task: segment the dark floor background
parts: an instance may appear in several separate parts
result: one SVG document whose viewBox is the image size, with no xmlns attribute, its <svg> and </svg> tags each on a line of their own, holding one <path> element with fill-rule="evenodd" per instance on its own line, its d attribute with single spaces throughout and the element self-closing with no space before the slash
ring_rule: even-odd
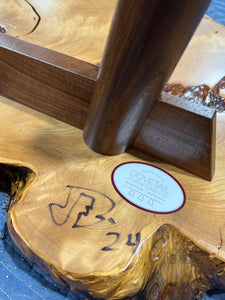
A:
<svg viewBox="0 0 225 300">
<path fill-rule="evenodd" d="M 13 244 L 9 236 L 6 225 L 6 211 L 9 199 L 7 195 L 1 192 L 0 193 L 0 300 L 21 300 L 25 299 L 40 300 L 40 299 L 47 300 L 61 300 L 65 299 L 78 300 L 82 299 L 80 294 L 74 295 L 63 288 L 54 284 L 51 279 L 30 262 L 30 260 L 23 256 L 19 250 Z M 213 0 L 207 12 L 207 14 L 219 22 L 225 25 L 225 0 Z M 225 294 L 221 293 L 218 291 L 211 295 L 204 296 L 204 300 L 225 300 Z M 175 300 L 181 300 L 179 299 L 172 299 Z"/>
</svg>

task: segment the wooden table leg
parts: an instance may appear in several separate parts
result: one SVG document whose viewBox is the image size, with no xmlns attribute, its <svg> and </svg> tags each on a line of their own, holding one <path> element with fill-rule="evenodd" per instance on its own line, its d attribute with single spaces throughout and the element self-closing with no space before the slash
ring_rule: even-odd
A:
<svg viewBox="0 0 225 300">
<path fill-rule="evenodd" d="M 190 1 L 186 0 L 178 1 L 156 0 L 152 1 L 146 0 L 119 0 L 117 6 L 99 73 L 86 125 L 84 131 L 84 137 L 88 146 L 95 151 L 103 154 L 110 155 L 122 153 L 131 145 L 143 126 L 160 93 L 167 82 L 178 61 L 210 3 L 209 0 Z"/>
</svg>

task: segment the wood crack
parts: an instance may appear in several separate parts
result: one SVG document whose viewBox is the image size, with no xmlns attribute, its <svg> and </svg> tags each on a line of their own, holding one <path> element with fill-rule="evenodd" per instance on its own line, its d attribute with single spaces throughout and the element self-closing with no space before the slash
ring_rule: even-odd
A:
<svg viewBox="0 0 225 300">
<path fill-rule="evenodd" d="M 41 17 L 35 8 L 29 1 L 25 0 L 24 0 L 31 8 L 36 15 L 38 19 L 35 25 L 31 31 L 26 34 L 28 35 L 34 32 L 37 28 L 41 20 Z"/>
</svg>

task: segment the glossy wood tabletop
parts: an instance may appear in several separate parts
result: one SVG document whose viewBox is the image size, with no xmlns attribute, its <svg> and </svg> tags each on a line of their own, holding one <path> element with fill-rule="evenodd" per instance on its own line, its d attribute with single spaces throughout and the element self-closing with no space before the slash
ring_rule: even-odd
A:
<svg viewBox="0 0 225 300">
<path fill-rule="evenodd" d="M 225 233 L 224 229 L 225 201 L 224 194 L 225 172 L 224 154 L 225 140 L 225 114 L 220 112 L 217 117 L 216 154 L 215 176 L 211 182 L 206 181 L 134 149 L 117 156 L 104 156 L 91 151 L 84 142 L 82 130 L 50 117 L 1 96 L 0 101 L 0 155 L 2 183 L 11 196 L 11 203 L 8 215 L 8 227 L 14 241 L 19 248 L 58 283 L 73 291 L 81 290 L 98 299 L 178 299 L 191 300 L 199 298 L 209 290 L 225 289 Z M 98 68 L 88 62 L 101 62 L 103 47 L 83 63 L 76 59 L 76 53 L 72 50 L 74 58 L 41 49 L 17 41 L 4 34 L 1 39 L 0 72 L 0 92 L 36 108 L 50 109 L 48 113 L 55 112 L 59 119 L 68 118 L 70 123 L 75 122 L 80 129 L 84 125 L 97 74 Z M 194 103 L 203 98 L 205 104 L 217 106 L 216 98 L 221 106 L 224 102 L 224 82 L 220 80 L 225 76 L 225 31 L 224 27 L 205 17 L 173 75 L 170 83 L 184 85 L 175 89 L 185 97 L 191 94 L 191 88 L 184 90 L 189 85 L 207 85 L 207 94 L 201 93 L 201 87 L 196 87 L 201 97 L 193 95 L 188 107 L 198 106 L 200 116 L 208 117 L 211 113 L 207 108 Z M 143 210 L 132 205 L 119 194 L 112 182 L 112 175 L 118 166 L 133 161 L 143 164 L 150 164 L 171 174 L 178 181 L 186 195 L 186 201 L 180 210 L 165 214 Z M 35 38 L 46 13 L 56 13 L 55 9 L 43 9 L 47 4 L 60 7 L 58 1 L 30 1 L 35 7 L 41 17 L 39 24 L 33 18 L 30 27 L 20 26 L 20 32 L 24 29 L 23 39 Z M 150 188 L 156 191 L 151 184 L 151 176 L 142 176 L 150 173 L 141 173 L 143 181 L 137 181 L 135 192 L 143 201 L 147 199 L 139 192 L 141 186 L 148 182 Z M 179 142 L 186 144 L 186 162 L 200 155 L 194 152 L 195 142 L 190 143 L 178 138 Z M 107 0 L 100 2 L 106 10 L 99 20 L 107 16 L 110 24 L 112 9 L 107 12 L 107 6 L 113 3 Z M 190 129 L 188 115 L 185 116 L 187 127 L 175 126 L 176 131 L 180 134 Z M 44 41 L 50 39 L 52 28 L 46 26 L 47 38 L 43 32 L 38 39 Z M 60 47 L 61 35 L 53 34 L 53 44 L 63 51 Z M 95 24 L 96 34 L 107 30 L 103 21 L 100 25 Z M 92 21 L 99 16 L 98 6 L 90 12 Z M 0 23 L 10 33 L 9 12 L 7 21 Z M 218 93 L 214 100 L 206 97 L 212 95 L 215 86 Z M 171 134 L 169 130 L 156 127 L 165 135 Z M 162 182 L 155 185 L 160 189 L 166 191 Z M 85 16 L 85 9 L 79 0 L 82 9 L 78 11 Z M 87 10 L 94 5 L 97 1 L 90 1 Z M 193 142 L 199 132 L 193 130 Z M 18 1 L 17 9 L 27 4 L 22 1 L 20 6 Z M 37 6 L 37 2 L 43 11 L 43 18 Z M 53 26 L 55 30 L 63 31 L 62 27 Z M 61 45 L 70 45 L 70 41 L 63 41 Z M 163 104 L 165 112 L 168 103 L 164 100 Z M 174 97 L 166 95 L 172 104 Z M 135 143 L 142 144 L 142 139 L 137 139 Z M 29 4 L 30 13 L 36 13 Z M 172 146 L 180 148 L 178 143 L 174 142 Z M 91 53 L 85 45 L 86 53 Z M 89 34 L 87 27 L 83 32 Z M 186 101 L 181 99 L 180 106 Z M 97 43 L 89 41 L 89 45 Z"/>
</svg>

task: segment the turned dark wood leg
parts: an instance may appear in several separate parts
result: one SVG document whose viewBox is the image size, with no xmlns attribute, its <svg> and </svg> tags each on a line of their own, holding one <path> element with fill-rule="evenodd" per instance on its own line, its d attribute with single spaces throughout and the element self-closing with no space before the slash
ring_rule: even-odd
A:
<svg viewBox="0 0 225 300">
<path fill-rule="evenodd" d="M 84 132 L 84 138 L 88 146 L 95 151 L 103 154 L 112 155 L 122 153 L 132 144 L 150 113 L 158 96 L 167 82 L 178 61 L 210 3 L 210 0 L 122 0 L 118 2 L 97 80 Z"/>
</svg>

